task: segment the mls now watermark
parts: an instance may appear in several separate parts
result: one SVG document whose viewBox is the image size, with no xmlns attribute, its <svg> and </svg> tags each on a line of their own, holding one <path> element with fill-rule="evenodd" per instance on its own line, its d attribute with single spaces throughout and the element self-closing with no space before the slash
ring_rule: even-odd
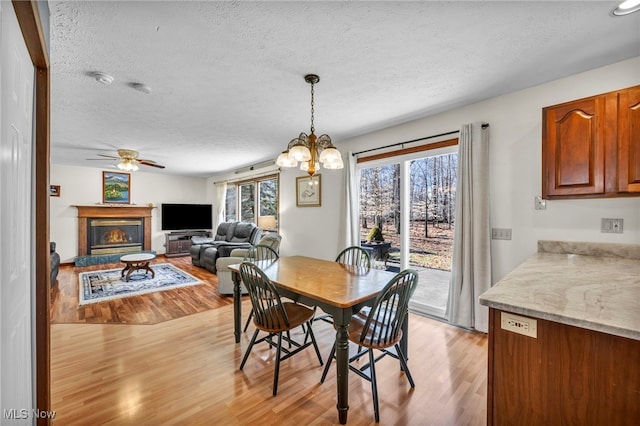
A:
<svg viewBox="0 0 640 426">
<path fill-rule="evenodd" d="M 47 411 L 41 410 L 37 409 L 3 409 L 3 415 L 4 419 L 27 419 L 31 418 L 40 419 L 54 419 L 56 415 L 56 411 Z"/>
</svg>

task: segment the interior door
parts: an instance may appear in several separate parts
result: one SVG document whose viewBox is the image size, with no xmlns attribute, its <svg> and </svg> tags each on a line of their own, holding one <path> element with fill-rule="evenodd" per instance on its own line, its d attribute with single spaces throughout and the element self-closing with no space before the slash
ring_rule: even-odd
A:
<svg viewBox="0 0 640 426">
<path fill-rule="evenodd" d="M 0 402 L 2 410 L 2 424 L 31 424 L 33 417 L 34 397 L 32 348 L 34 332 L 32 306 L 33 273 L 31 264 L 33 239 L 32 223 L 32 122 L 34 69 L 12 6 L 10 2 L 0 2 L 0 335 Z"/>
</svg>

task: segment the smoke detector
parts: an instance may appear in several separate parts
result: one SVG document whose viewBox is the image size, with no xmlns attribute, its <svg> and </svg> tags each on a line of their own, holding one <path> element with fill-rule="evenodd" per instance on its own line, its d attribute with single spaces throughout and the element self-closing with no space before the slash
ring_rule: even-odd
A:
<svg viewBox="0 0 640 426">
<path fill-rule="evenodd" d="M 101 83 L 106 85 L 110 85 L 113 82 L 114 78 L 110 75 L 107 74 L 103 72 L 92 72 L 92 77 L 97 81 Z"/>
</svg>

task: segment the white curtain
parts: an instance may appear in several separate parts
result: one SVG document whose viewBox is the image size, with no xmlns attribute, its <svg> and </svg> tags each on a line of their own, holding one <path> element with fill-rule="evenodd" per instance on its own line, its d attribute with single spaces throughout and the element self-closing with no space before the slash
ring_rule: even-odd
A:
<svg viewBox="0 0 640 426">
<path fill-rule="evenodd" d="M 450 293 L 446 314 L 447 319 L 453 324 L 486 332 L 488 328 L 488 308 L 479 305 L 478 297 L 491 287 L 490 229 L 489 210 L 489 127 L 480 123 L 462 125 L 459 138 L 458 173 L 456 201 L 454 241 Z"/>
<path fill-rule="evenodd" d="M 342 237 L 339 241 L 340 247 L 337 248 L 338 252 L 344 248 L 355 245 L 359 245 L 360 241 L 359 232 L 359 211 L 358 188 L 358 175 L 356 166 L 357 162 L 355 157 L 351 152 L 347 152 L 347 158 L 345 162 L 344 177 L 344 186 L 345 190 L 344 205 L 344 214 L 341 226 L 341 230 L 340 234 Z"/>
<path fill-rule="evenodd" d="M 215 183 L 215 197 L 216 215 L 216 219 L 215 228 L 216 230 L 219 224 L 225 221 L 226 194 L 227 188 L 227 182 Z"/>
</svg>

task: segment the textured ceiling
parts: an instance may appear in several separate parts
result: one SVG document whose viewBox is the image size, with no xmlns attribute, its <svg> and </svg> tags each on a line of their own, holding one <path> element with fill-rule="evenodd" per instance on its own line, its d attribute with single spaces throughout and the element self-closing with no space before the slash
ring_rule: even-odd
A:
<svg viewBox="0 0 640 426">
<path fill-rule="evenodd" d="M 302 77 L 313 72 L 322 78 L 316 87 L 315 124 L 317 134 L 328 133 L 336 143 L 354 136 L 640 55 L 640 13 L 614 18 L 608 16 L 616 1 L 376 2 L 323 2 L 51 1 L 51 158 L 53 163 L 109 168 L 113 161 L 87 161 L 101 154 L 114 155 L 118 147 L 139 150 L 141 157 L 167 166 L 162 170 L 142 166 L 144 171 L 199 176 L 208 176 L 275 158 L 291 139 L 310 128 L 309 86 Z M 111 86 L 98 83 L 89 74 L 99 70 L 115 77 Z M 134 90 L 130 83 L 142 83 L 151 87 L 150 95 Z"/>
</svg>

